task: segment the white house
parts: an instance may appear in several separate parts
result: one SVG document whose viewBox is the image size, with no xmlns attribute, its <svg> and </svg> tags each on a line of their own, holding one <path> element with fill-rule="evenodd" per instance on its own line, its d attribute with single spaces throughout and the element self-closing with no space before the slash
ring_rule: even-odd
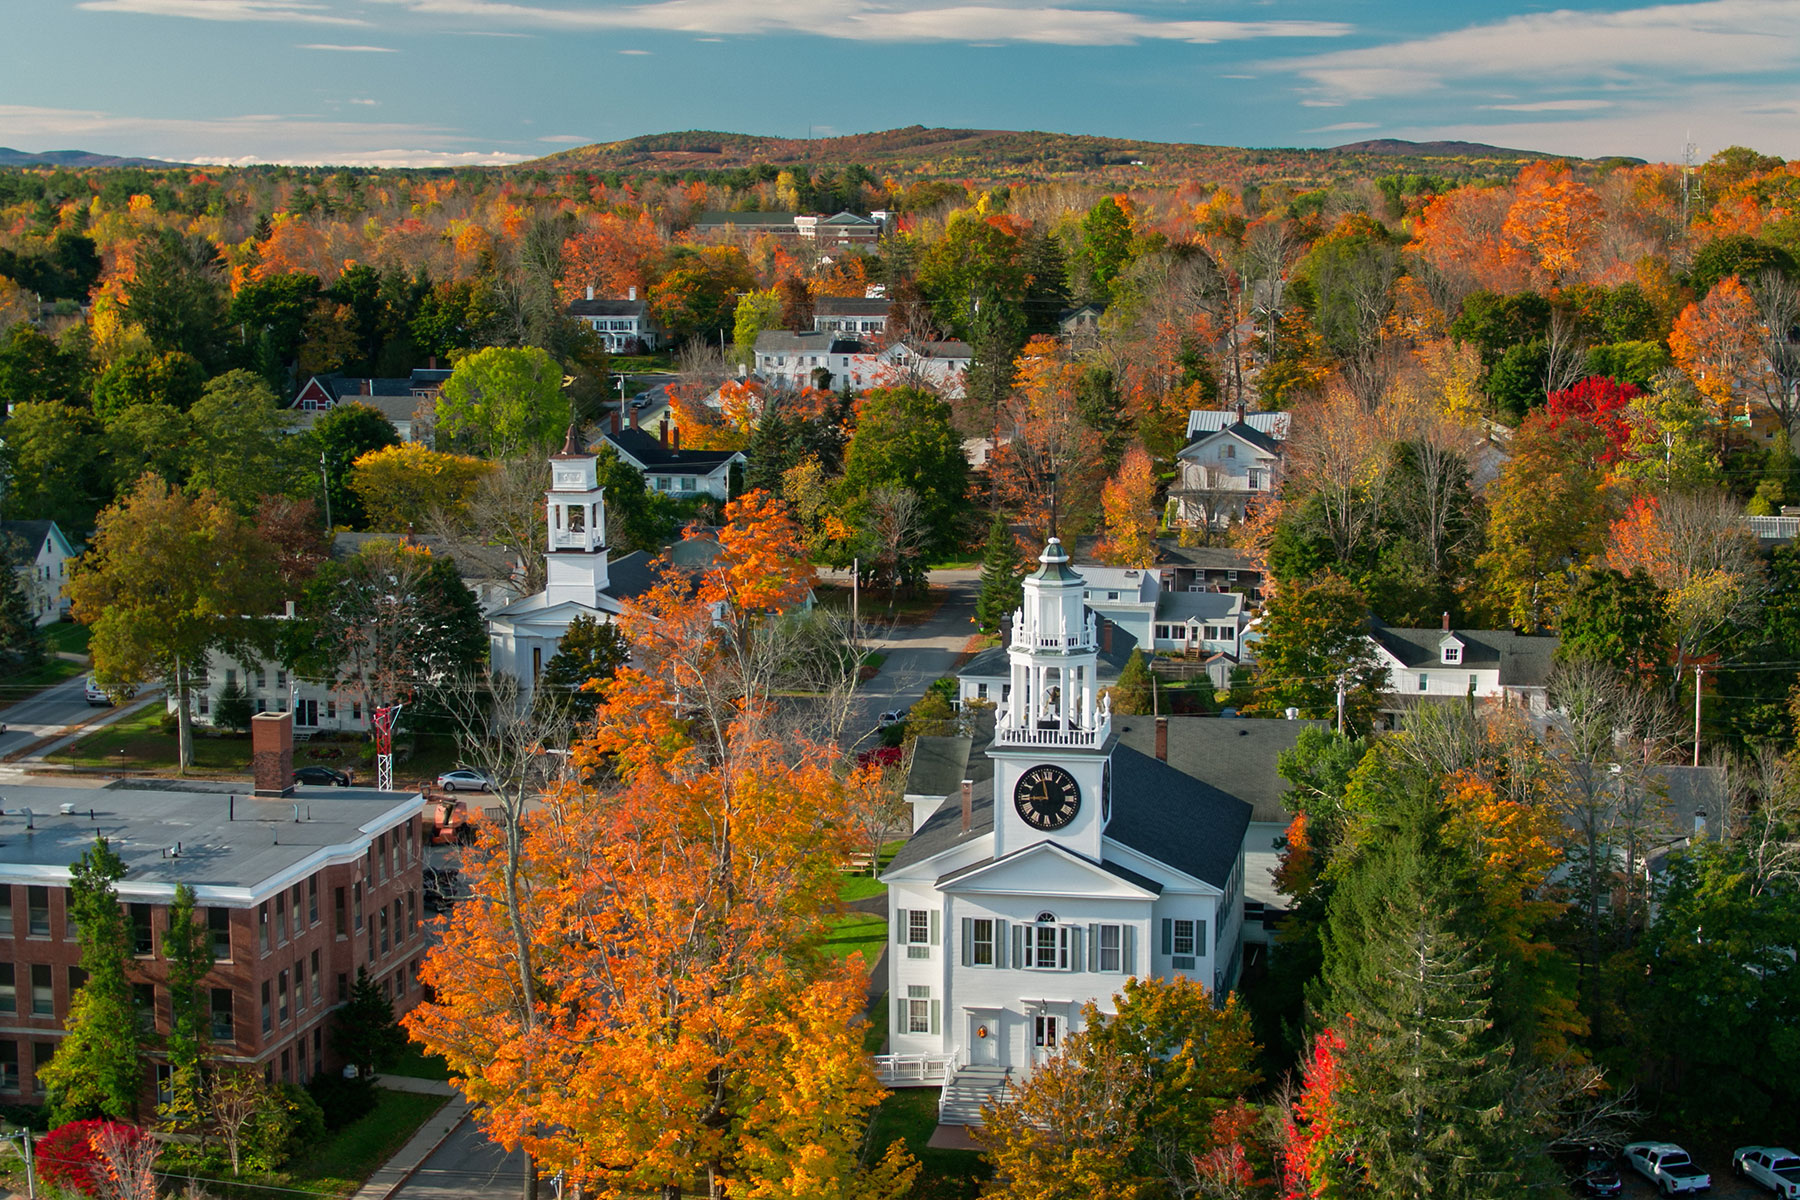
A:
<svg viewBox="0 0 1800 1200">
<path fill-rule="evenodd" d="M 932 757 L 906 784 L 915 806 L 915 830 L 886 871 L 893 942 L 889 956 L 890 1053 L 877 1061 L 885 1081 L 944 1083 L 939 1116 L 947 1123 L 976 1123 L 980 1104 L 1011 1077 L 1028 1073 L 1082 1028 L 1082 1007 L 1092 1001 L 1104 1011 L 1130 976 L 1185 976 L 1219 993 L 1235 984 L 1240 963 L 1244 871 L 1243 844 L 1252 806 L 1199 783 L 1155 756 L 1122 744 L 1098 685 L 1099 623 L 1082 598 L 1086 584 L 1053 538 L 1028 579 L 1012 645 L 1010 699 L 997 711 L 990 745 L 965 750 L 960 780 L 955 755 Z"/>
<path fill-rule="evenodd" d="M 1209 525 L 1222 528 L 1243 519 L 1252 503 L 1275 495 L 1281 478 L 1282 441 L 1251 424 L 1247 417 L 1287 416 L 1283 414 L 1247 414 L 1245 418 L 1211 431 L 1200 431 L 1177 453 L 1179 478 L 1170 494 L 1175 520 L 1190 526 Z M 1190 426 L 1195 418 L 1210 414 L 1190 413 Z"/>
<path fill-rule="evenodd" d="M 835 334 L 879 343 L 885 338 L 892 302 L 884 297 L 851 297 L 821 296 L 814 303 L 813 330 L 820 333 Z"/>
<path fill-rule="evenodd" d="M 69 612 L 70 603 L 62 593 L 71 561 L 77 553 L 54 520 L 13 520 L 0 523 L 0 551 L 13 566 L 35 623 L 40 627 L 55 623 Z"/>
<path fill-rule="evenodd" d="M 1202 655 L 1227 654 L 1234 664 L 1244 656 L 1243 632 L 1249 623 L 1241 594 L 1221 591 L 1176 591 L 1165 587 L 1161 570 L 1083 565 L 1080 570 L 1087 583 L 1085 600 L 1091 608 L 1122 628 L 1138 644 L 1155 651 Z"/>
<path fill-rule="evenodd" d="M 1388 669 L 1389 703 L 1383 710 L 1396 718 L 1420 699 L 1470 698 L 1524 707 L 1536 716 L 1547 711 L 1546 689 L 1559 639 L 1551 635 L 1523 635 L 1508 631 L 1451 629 L 1447 616 L 1439 629 L 1396 628 L 1375 621 L 1368 635 L 1380 664 Z"/>
<path fill-rule="evenodd" d="M 308 429 L 319 414 L 344 403 L 359 403 L 376 409 L 393 424 L 400 439 L 405 442 L 430 442 L 436 401 L 443 384 L 453 372 L 433 367 L 414 369 L 407 377 L 386 378 L 350 377 L 334 374 L 314 376 L 298 391 L 292 408 L 299 415 L 297 428 Z"/>
<path fill-rule="evenodd" d="M 662 343 L 662 332 L 648 312 L 646 302 L 638 298 L 637 288 L 633 285 L 625 298 L 596 298 L 594 287 L 588 287 L 584 299 L 575 300 L 569 305 L 568 312 L 600 335 L 609 353 L 641 353 L 657 349 Z"/>
<path fill-rule="evenodd" d="M 861 392 L 872 388 L 913 384 L 928 387 L 949 399 L 963 395 L 965 374 L 972 360 L 972 349 L 960 341 L 906 343 L 896 342 L 878 350 L 857 339 L 837 332 L 765 330 L 758 334 L 754 352 L 756 374 L 781 389 L 801 389 L 815 386 L 821 377 L 827 389 Z"/>
<path fill-rule="evenodd" d="M 679 497 L 709 496 L 722 501 L 730 498 L 731 472 L 734 466 L 741 469 L 747 461 L 743 453 L 735 450 L 682 450 L 679 428 L 665 416 L 658 423 L 658 433 L 653 435 L 635 424 L 605 434 L 603 440 L 617 451 L 621 459 L 642 473 L 649 489 Z"/>
</svg>

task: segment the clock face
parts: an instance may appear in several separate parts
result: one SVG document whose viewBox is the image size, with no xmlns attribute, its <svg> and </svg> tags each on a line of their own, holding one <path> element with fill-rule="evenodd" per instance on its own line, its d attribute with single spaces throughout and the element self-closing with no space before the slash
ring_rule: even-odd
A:
<svg viewBox="0 0 1800 1200">
<path fill-rule="evenodd" d="M 1081 797 L 1079 785 L 1073 776 L 1061 767 L 1044 765 L 1028 769 L 1018 780 L 1014 793 L 1015 809 L 1026 823 L 1037 829 L 1048 831 L 1059 829 L 1070 823 L 1080 811 Z"/>
</svg>

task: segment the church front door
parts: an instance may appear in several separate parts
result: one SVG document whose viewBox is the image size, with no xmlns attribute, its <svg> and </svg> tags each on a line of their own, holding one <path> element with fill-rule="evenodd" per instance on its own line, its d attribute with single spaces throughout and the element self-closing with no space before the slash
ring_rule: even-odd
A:
<svg viewBox="0 0 1800 1200">
<path fill-rule="evenodd" d="M 1001 1066 L 1001 1032 L 998 1012 L 990 1011 L 972 1011 L 968 1013 L 968 1060 L 971 1066 Z"/>
</svg>

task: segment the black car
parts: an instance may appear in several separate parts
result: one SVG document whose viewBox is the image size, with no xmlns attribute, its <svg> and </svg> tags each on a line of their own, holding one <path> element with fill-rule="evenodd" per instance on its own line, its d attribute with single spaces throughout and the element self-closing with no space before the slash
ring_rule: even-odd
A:
<svg viewBox="0 0 1800 1200">
<path fill-rule="evenodd" d="M 1573 1157 L 1573 1182 L 1579 1194 L 1591 1197 L 1617 1197 L 1623 1194 L 1622 1176 L 1612 1155 L 1601 1147 L 1591 1147 Z"/>
<path fill-rule="evenodd" d="M 300 784 L 345 787 L 350 786 L 350 779 L 347 774 L 322 765 L 310 765 L 296 769 L 293 773 L 293 782 Z"/>
</svg>

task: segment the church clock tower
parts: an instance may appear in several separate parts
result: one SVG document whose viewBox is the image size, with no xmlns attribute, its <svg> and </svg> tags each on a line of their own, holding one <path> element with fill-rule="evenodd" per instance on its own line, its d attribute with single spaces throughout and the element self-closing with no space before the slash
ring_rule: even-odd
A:
<svg viewBox="0 0 1800 1200">
<path fill-rule="evenodd" d="M 1007 698 L 997 715 L 995 736 L 989 753 L 995 764 L 995 858 L 1048 839 L 1097 862 L 1105 824 L 1110 818 L 1111 755 L 1114 745 L 1109 700 L 1099 695 L 1097 679 L 1098 624 L 1085 605 L 1085 580 L 1069 566 L 1069 555 L 1053 536 L 1039 558 L 1040 568 L 1023 582 L 1023 607 L 1014 614 L 1010 649 L 1011 683 Z"/>
<path fill-rule="evenodd" d="M 597 457 L 577 448 L 575 429 L 571 426 L 563 449 L 552 457 L 552 488 L 546 494 L 547 545 L 545 598 L 548 606 L 571 601 L 591 608 L 597 607 L 599 595 L 609 587 L 608 560 L 605 523 L 604 490 L 598 483 Z"/>
</svg>

